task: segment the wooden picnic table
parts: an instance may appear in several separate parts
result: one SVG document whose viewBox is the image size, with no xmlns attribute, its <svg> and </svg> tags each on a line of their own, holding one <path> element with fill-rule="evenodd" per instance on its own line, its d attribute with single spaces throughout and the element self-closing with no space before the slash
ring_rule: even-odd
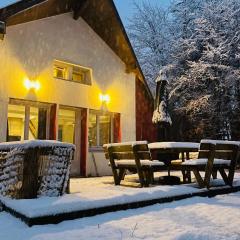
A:
<svg viewBox="0 0 240 240">
<path fill-rule="evenodd" d="M 149 143 L 148 145 L 149 149 L 153 151 L 157 151 L 161 153 L 182 153 L 183 155 L 184 158 L 184 154 L 183 153 L 187 153 L 186 154 L 186 159 L 189 159 L 189 153 L 192 152 L 198 152 L 200 144 L 199 143 L 191 142 L 156 142 L 152 143 Z M 185 158 L 183 159 L 184 161 L 185 159 Z"/>
<path fill-rule="evenodd" d="M 183 162 L 190 159 L 189 153 L 192 152 L 198 152 L 200 144 L 195 142 L 156 142 L 148 144 L 148 146 L 151 151 L 155 151 L 158 153 L 174 153 L 178 154 L 181 153 L 181 159 Z M 183 177 L 184 183 L 188 178 L 188 182 L 191 182 L 191 176 L 190 172 L 188 172 L 182 171 L 183 175 Z M 164 159 L 161 159 L 165 164 L 169 166 L 168 174 L 170 177 L 171 161 L 169 163 L 169 159 L 165 159 L 167 160 L 165 162 Z"/>
</svg>

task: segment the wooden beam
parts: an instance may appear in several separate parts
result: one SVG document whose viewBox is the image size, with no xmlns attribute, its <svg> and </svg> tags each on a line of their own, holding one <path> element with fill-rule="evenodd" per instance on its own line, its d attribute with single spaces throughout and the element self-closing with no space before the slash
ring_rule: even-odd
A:
<svg viewBox="0 0 240 240">
<path fill-rule="evenodd" d="M 137 73 L 138 69 L 135 62 L 134 63 L 128 64 L 126 64 L 126 67 L 125 72 L 127 73 L 131 73 L 132 72 Z"/>
<path fill-rule="evenodd" d="M 75 4 L 74 8 L 73 9 L 73 19 L 77 20 L 82 14 L 86 8 L 87 4 L 87 0 L 80 0 L 82 1 L 77 1 Z"/>
<path fill-rule="evenodd" d="M 25 9 L 33 7 L 33 6 L 46 1 L 47 0 L 21 0 L 23 1 L 19 1 L 4 8 L 0 9 L 0 18 L 1 20 L 5 20 L 9 18 L 9 17 L 18 13 L 25 10 Z"/>
<path fill-rule="evenodd" d="M 0 40 L 3 40 L 4 38 L 5 33 L 6 35 L 6 26 L 5 22 L 0 21 Z"/>
</svg>

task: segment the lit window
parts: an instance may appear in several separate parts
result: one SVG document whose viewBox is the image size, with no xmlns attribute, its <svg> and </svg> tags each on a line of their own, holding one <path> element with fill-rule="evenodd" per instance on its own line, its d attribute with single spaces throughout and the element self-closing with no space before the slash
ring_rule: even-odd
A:
<svg viewBox="0 0 240 240">
<path fill-rule="evenodd" d="M 72 76 L 72 80 L 75 81 L 83 83 L 85 83 L 85 74 L 82 70 L 81 72 L 81 69 L 77 67 L 73 67 Z"/>
<path fill-rule="evenodd" d="M 91 85 L 91 80 L 92 76 L 91 69 L 77 65 L 69 63 L 66 63 L 55 59 L 54 64 L 53 74 L 55 78 L 66 80 L 80 83 L 82 84 Z"/>
<path fill-rule="evenodd" d="M 7 137 L 7 141 L 18 141 L 22 140 L 47 139 L 47 128 L 48 130 L 47 123 L 48 125 L 47 118 L 49 117 L 48 112 L 49 106 L 46 104 L 34 103 L 26 101 L 20 100 L 10 100 L 11 103 L 8 106 L 8 118 Z"/>
<path fill-rule="evenodd" d="M 99 112 L 94 111 L 90 111 L 89 116 L 89 146 L 92 147 L 97 147 L 101 146 L 106 143 L 110 143 L 112 139 L 112 129 L 111 125 L 112 119 L 111 115 L 103 115 Z"/>
<path fill-rule="evenodd" d="M 7 137 L 7 141 L 17 141 L 24 140 L 24 133 L 25 115 L 25 107 L 20 105 L 8 105 L 8 126 Z"/>
<path fill-rule="evenodd" d="M 67 73 L 66 75 L 67 71 L 67 68 L 54 65 L 54 77 L 57 78 L 63 79 L 67 79 Z"/>
</svg>

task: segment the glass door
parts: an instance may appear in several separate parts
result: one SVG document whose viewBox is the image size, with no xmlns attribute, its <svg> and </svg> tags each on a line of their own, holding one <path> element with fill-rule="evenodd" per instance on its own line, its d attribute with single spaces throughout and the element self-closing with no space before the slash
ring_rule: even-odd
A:
<svg viewBox="0 0 240 240">
<path fill-rule="evenodd" d="M 74 175 L 79 176 L 80 174 L 80 156 L 81 128 L 81 110 L 76 108 L 72 108 L 68 107 L 60 106 L 58 113 L 58 140 L 64 142 L 75 144 L 76 147 L 74 159 L 72 162 L 71 167 L 71 175 Z"/>
</svg>

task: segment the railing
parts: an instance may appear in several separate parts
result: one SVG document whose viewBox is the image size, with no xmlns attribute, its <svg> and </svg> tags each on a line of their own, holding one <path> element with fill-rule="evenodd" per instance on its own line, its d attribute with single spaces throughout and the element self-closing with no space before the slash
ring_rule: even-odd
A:
<svg viewBox="0 0 240 240">
<path fill-rule="evenodd" d="M 74 145 L 52 141 L 35 140 L 33 141 L 28 141 L 8 143 L 0 143 L 0 195 L 6 196 L 19 199 L 22 198 L 35 198 L 41 196 L 60 196 L 66 192 L 69 178 L 70 166 L 74 156 L 74 152 L 75 148 Z"/>
</svg>

